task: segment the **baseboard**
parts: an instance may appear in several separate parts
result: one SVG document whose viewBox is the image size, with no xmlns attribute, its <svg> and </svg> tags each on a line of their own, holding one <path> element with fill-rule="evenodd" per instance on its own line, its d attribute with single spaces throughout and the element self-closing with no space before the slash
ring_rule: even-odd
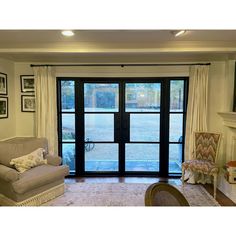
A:
<svg viewBox="0 0 236 236">
<path fill-rule="evenodd" d="M 23 201 L 19 202 L 17 202 L 1 194 L 0 195 L 0 205 L 3 206 L 39 206 L 46 202 L 47 202 L 63 194 L 64 194 L 65 187 L 64 183 L 59 185 L 58 185 L 41 193 L 27 199 Z"/>
</svg>

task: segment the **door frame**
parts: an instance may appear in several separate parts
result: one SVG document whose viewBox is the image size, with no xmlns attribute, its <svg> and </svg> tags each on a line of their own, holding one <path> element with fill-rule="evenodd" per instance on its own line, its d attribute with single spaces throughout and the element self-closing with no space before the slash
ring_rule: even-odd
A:
<svg viewBox="0 0 236 236">
<path fill-rule="evenodd" d="M 75 175 L 70 175 L 70 177 L 89 176 L 145 176 L 166 177 L 170 176 L 179 178 L 180 174 L 168 174 L 169 160 L 169 123 L 170 91 L 170 80 L 185 80 L 184 84 L 183 127 L 183 142 L 182 146 L 184 150 L 184 143 L 186 120 L 187 99 L 188 89 L 188 77 L 184 76 L 169 76 L 167 77 L 57 77 L 57 85 L 58 123 L 58 146 L 59 154 L 62 155 L 62 144 L 61 101 L 61 87 L 60 81 L 65 80 L 69 80 L 74 81 L 75 85 L 75 133 L 81 135 L 76 135 L 75 140 L 75 156 L 79 156 L 82 158 L 75 158 L 75 168 L 76 170 Z M 122 121 L 124 120 L 125 108 L 125 83 L 161 83 L 160 121 L 159 157 L 160 156 L 159 172 L 125 171 L 125 154 L 124 145 L 122 145 L 121 136 L 126 135 L 124 129 L 122 129 Z M 103 171 L 95 172 L 85 172 L 84 135 L 84 83 L 119 83 L 119 104 L 118 121 L 120 128 L 119 146 L 119 157 L 118 172 Z M 114 142 L 109 143 L 117 143 L 115 141 L 116 131 L 117 128 L 114 122 Z M 115 114 L 115 112 L 100 112 L 103 113 L 108 113 Z M 184 151 L 182 152 L 182 160 L 184 160 Z M 110 142 L 102 142 L 106 144 Z M 80 143 L 84 145 L 77 145 Z"/>
</svg>

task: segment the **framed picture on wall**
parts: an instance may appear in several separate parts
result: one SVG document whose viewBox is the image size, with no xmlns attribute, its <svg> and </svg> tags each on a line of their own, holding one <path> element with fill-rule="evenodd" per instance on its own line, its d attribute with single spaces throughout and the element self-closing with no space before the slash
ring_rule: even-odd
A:
<svg viewBox="0 0 236 236">
<path fill-rule="evenodd" d="M 8 98 L 6 97 L 0 97 L 0 119 L 4 118 L 8 118 Z"/>
<path fill-rule="evenodd" d="M 7 74 L 1 73 L 0 71 L 0 95 L 7 95 Z"/>
<path fill-rule="evenodd" d="M 21 95 L 21 111 L 24 112 L 35 112 L 35 96 L 31 95 Z"/>
<path fill-rule="evenodd" d="M 31 93 L 35 91 L 35 89 L 34 76 L 32 75 L 22 75 L 20 76 L 21 80 L 21 92 L 31 92 Z"/>
</svg>

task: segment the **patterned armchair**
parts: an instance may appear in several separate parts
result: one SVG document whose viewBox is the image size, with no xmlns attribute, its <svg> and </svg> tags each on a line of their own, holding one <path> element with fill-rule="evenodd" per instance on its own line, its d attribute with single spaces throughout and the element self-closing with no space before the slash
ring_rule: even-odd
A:
<svg viewBox="0 0 236 236">
<path fill-rule="evenodd" d="M 219 146 L 221 138 L 221 134 L 217 133 L 201 132 L 195 132 L 194 135 L 194 145 L 193 160 L 189 160 L 182 163 L 182 183 L 184 187 L 184 180 L 185 170 L 189 170 L 195 172 L 201 173 L 206 175 L 213 176 L 214 180 L 213 184 L 214 188 L 214 198 L 216 198 L 216 192 L 217 178 L 219 171 L 219 167 L 216 163 L 217 158 L 218 154 Z"/>
</svg>

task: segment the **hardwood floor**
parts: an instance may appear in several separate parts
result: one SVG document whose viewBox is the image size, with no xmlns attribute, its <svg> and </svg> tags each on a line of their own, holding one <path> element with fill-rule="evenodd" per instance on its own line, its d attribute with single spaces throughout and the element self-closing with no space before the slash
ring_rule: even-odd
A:
<svg viewBox="0 0 236 236">
<path fill-rule="evenodd" d="M 75 178 L 66 178 L 65 181 L 67 183 L 79 183 L 83 182 L 88 183 L 149 183 L 151 184 L 157 182 L 165 182 L 174 185 L 180 185 L 182 184 L 179 178 L 164 178 L 144 177 L 77 177 Z M 236 206 L 236 204 L 226 196 L 220 191 L 217 188 L 217 194 L 216 199 L 222 207 L 223 206 Z M 208 184 L 202 186 L 213 196 L 213 186 Z"/>
</svg>

